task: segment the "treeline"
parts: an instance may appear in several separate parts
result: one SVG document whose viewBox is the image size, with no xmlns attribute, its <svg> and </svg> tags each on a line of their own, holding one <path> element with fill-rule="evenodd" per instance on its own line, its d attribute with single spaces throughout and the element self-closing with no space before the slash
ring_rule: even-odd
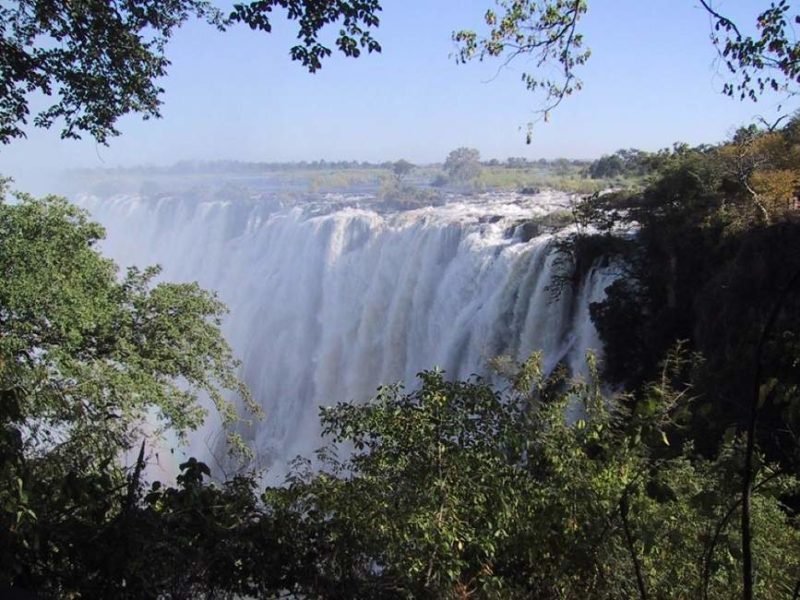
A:
<svg viewBox="0 0 800 600">
<path fill-rule="evenodd" d="M 253 162 L 230 160 L 198 161 L 180 161 L 170 166 L 147 166 L 121 167 L 110 169 L 78 169 L 71 171 L 77 175 L 90 175 L 98 173 L 122 175 L 152 175 L 157 174 L 168 175 L 217 174 L 248 174 L 257 175 L 267 173 L 298 170 L 316 171 L 321 170 L 392 169 L 393 161 L 376 162 L 362 161 L 330 161 L 323 159 L 311 161 L 272 162 Z"/>
<path fill-rule="evenodd" d="M 310 161 L 270 162 L 254 162 L 231 160 L 193 161 L 180 161 L 167 166 L 146 165 L 142 166 L 93 169 L 75 169 L 70 172 L 80 176 L 92 175 L 97 173 L 121 175 L 155 175 L 230 174 L 251 174 L 255 175 L 276 172 L 300 170 L 314 171 L 323 170 L 340 170 L 344 171 L 362 169 L 372 170 L 376 169 L 392 171 L 397 163 L 402 161 L 383 161 L 379 162 L 347 160 L 335 161 L 321 159 Z M 539 168 L 547 170 L 558 169 L 573 169 L 577 167 L 588 167 L 592 162 L 584 160 L 560 158 L 556 159 L 527 159 L 523 157 L 510 157 L 506 160 L 492 159 L 481 161 L 482 166 L 515 169 Z M 437 166 L 437 162 L 430 165 L 420 165 L 430 167 Z"/>
<path fill-rule="evenodd" d="M 662 149 L 656 152 L 648 152 L 633 148 L 629 149 L 621 149 L 610 155 L 605 155 L 589 164 L 585 175 L 593 179 L 613 179 L 640 178 L 650 175 L 657 174 L 668 165 L 673 155 L 684 153 L 690 149 L 697 152 L 710 151 L 712 146 L 700 146 L 693 148 L 683 143 L 677 143 L 671 148 Z"/>
<path fill-rule="evenodd" d="M 547 170 L 552 169 L 568 169 L 578 167 L 585 167 L 592 163 L 591 161 L 580 159 L 571 159 L 563 158 L 547 159 L 543 158 L 535 159 L 528 159 L 524 157 L 510 157 L 503 161 L 493 158 L 485 161 L 481 164 L 488 167 L 502 167 L 512 169 L 538 168 Z"/>
</svg>

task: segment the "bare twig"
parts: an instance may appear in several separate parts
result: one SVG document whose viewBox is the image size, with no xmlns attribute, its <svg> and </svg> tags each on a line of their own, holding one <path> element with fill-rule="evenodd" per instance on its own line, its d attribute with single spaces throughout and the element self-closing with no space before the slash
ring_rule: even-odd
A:
<svg viewBox="0 0 800 600">
<path fill-rule="evenodd" d="M 709 14 L 715 18 L 720 26 L 733 31 L 740 40 L 742 36 L 738 28 L 733 21 L 722 15 L 712 8 L 706 0 L 699 0 L 701 4 Z"/>
</svg>

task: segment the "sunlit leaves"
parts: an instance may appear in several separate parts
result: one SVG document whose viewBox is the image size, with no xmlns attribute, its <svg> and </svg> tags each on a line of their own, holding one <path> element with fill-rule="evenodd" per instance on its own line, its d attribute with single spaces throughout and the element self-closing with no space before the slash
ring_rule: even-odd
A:
<svg viewBox="0 0 800 600">
<path fill-rule="evenodd" d="M 154 284 L 159 269 L 130 270 L 122 281 L 117 280 L 116 267 L 94 248 L 104 231 L 83 212 L 57 196 L 39 200 L 19 194 L 14 204 L 0 204 L 0 331 L 1 381 L 4 389 L 25 389 L 24 406 L 17 426 L 24 426 L 28 445 L 47 455 L 53 445 L 74 458 L 116 455 L 127 448 L 146 414 L 162 417 L 166 426 L 180 433 L 199 426 L 205 413 L 198 404 L 199 395 L 208 393 L 228 426 L 238 419 L 222 390 L 233 390 L 248 404 L 250 396 L 235 376 L 236 363 L 218 328 L 225 308 L 213 295 L 192 284 Z"/>
<path fill-rule="evenodd" d="M 510 388 L 500 394 L 482 381 L 447 381 L 439 371 L 420 373 L 420 389 L 407 393 L 397 386 L 383 388 L 373 402 L 365 405 L 343 404 L 322 411 L 323 428 L 334 443 L 317 456 L 322 473 L 314 475 L 305 461 L 287 482 L 289 489 L 271 491 L 267 497 L 281 505 L 281 516 L 317 542 L 311 578 L 296 589 L 315 598 L 341 594 L 364 597 L 607 598 L 637 595 L 632 563 L 638 562 L 645 587 L 660 598 L 699 597 L 703 588 L 703 555 L 708 554 L 709 597 L 726 598 L 736 593 L 737 558 L 721 562 L 716 559 L 736 550 L 736 536 L 727 520 L 718 528 L 724 535 L 709 551 L 709 540 L 735 491 L 739 457 L 734 440 L 715 462 L 693 457 L 692 446 L 675 447 L 669 437 L 688 398 L 670 385 L 673 370 L 684 368 L 690 357 L 678 350 L 665 361 L 663 378 L 647 388 L 647 404 L 631 416 L 622 409 L 624 398 L 610 404 L 600 392 L 594 359 L 590 359 L 588 380 L 570 381 L 560 372 L 545 378 L 538 354 L 516 369 L 506 360 L 494 361 L 510 379 Z M 759 497 L 759 518 L 786 549 L 798 535 L 775 510 L 774 494 L 794 485 L 789 478 Z M 779 561 L 776 555 L 768 559 L 775 578 L 764 589 L 787 584 L 797 572 L 797 560 Z M 572 422 L 566 415 L 581 415 Z"/>
</svg>

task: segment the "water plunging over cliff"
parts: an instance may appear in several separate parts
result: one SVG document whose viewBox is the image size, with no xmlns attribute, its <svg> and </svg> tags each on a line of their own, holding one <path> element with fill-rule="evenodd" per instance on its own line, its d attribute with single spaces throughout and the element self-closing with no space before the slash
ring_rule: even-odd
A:
<svg viewBox="0 0 800 600">
<path fill-rule="evenodd" d="M 162 264 L 164 280 L 197 281 L 205 288 L 215 290 L 231 310 L 224 333 L 242 362 L 242 375 L 267 417 L 250 434 L 262 462 L 278 469 L 297 454 L 309 455 L 319 444 L 318 407 L 342 401 L 367 401 L 380 384 L 402 381 L 413 385 L 416 372 L 438 365 L 454 378 L 487 371 L 486 360 L 503 353 L 523 360 L 530 352 L 542 348 L 548 369 L 561 361 L 580 371 L 586 350 L 600 346 L 589 317 L 588 304 L 600 298 L 613 275 L 609 270 L 592 269 L 577 290 L 554 300 L 548 289 L 554 270 L 553 233 L 541 234 L 520 222 L 568 207 L 569 197 L 553 191 L 531 196 L 495 193 L 471 197 L 452 196 L 441 206 L 402 211 L 389 209 L 368 196 L 322 194 L 313 201 L 289 203 L 262 193 L 236 199 L 205 199 L 186 193 L 175 196 L 144 197 L 137 195 L 83 196 L 77 201 L 109 230 L 102 250 L 123 266 Z M 202 455 L 209 440 L 194 441 L 191 452 Z"/>
</svg>

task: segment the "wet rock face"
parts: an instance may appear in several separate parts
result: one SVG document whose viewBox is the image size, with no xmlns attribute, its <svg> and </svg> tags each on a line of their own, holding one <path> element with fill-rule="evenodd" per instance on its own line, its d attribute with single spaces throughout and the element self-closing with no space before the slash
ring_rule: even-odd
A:
<svg viewBox="0 0 800 600">
<path fill-rule="evenodd" d="M 536 187 L 524 187 L 518 192 L 521 193 L 519 194 L 532 196 L 537 195 L 541 193 L 540 189 Z"/>
<path fill-rule="evenodd" d="M 519 226 L 518 231 L 521 242 L 526 243 L 542 234 L 541 227 L 536 223 L 529 221 Z"/>
</svg>

